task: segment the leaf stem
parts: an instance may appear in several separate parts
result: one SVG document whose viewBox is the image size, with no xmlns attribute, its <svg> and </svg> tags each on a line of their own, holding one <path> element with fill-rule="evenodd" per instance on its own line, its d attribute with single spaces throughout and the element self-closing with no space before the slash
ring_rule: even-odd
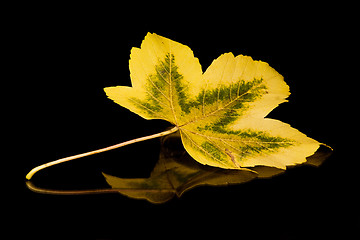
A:
<svg viewBox="0 0 360 240">
<path fill-rule="evenodd" d="M 111 150 L 125 146 L 131 144 L 159 137 L 165 136 L 177 131 L 179 129 L 176 125 L 175 127 L 169 130 L 155 134 L 135 139 L 120 143 L 115 145 L 100 149 L 68 157 L 63 158 L 50 162 L 41 165 L 34 168 L 26 175 L 26 179 L 30 180 L 35 173 L 45 168 L 58 164 L 76 159 L 92 155 Z"/>
</svg>

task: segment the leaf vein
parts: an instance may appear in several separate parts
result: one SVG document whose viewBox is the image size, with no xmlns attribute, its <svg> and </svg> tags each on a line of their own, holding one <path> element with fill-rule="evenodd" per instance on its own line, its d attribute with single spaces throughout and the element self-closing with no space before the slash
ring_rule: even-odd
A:
<svg viewBox="0 0 360 240">
<path fill-rule="evenodd" d="M 159 75 L 160 75 L 163 80 L 169 85 L 170 85 L 170 84 L 158 70 L 156 67 L 155 68 L 155 69 L 158 74 Z M 169 73 L 164 65 L 165 64 L 161 61 L 159 61 L 162 66 L 162 68 L 165 72 L 169 74 Z M 158 56 L 158 55 L 156 51 L 156 49 L 153 44 L 151 45 L 156 56 Z M 150 58 L 149 58 L 153 64 L 155 66 L 156 66 L 156 65 L 152 59 Z"/>
<path fill-rule="evenodd" d="M 150 75 L 149 74 L 148 78 L 150 82 L 157 91 L 162 95 L 163 95 L 164 98 L 170 102 L 170 99 L 166 96 L 164 92 L 160 90 L 152 80 Z"/>
<path fill-rule="evenodd" d="M 179 127 L 182 127 L 187 125 L 204 119 L 205 118 L 212 116 L 218 112 L 220 111 L 227 110 L 228 107 L 232 104 L 239 100 L 240 100 L 240 98 L 246 94 L 251 91 L 260 84 L 262 83 L 260 81 L 259 83 L 255 84 L 252 86 L 245 92 L 240 95 L 238 95 L 235 99 L 230 101 L 225 105 L 221 108 L 217 108 L 217 109 L 204 115 L 204 112 L 203 115 L 201 118 L 196 118 L 193 120 L 186 123 Z M 203 104 L 203 108 L 205 108 L 205 93 L 204 91 Z M 246 102 L 251 102 L 249 101 L 243 101 Z M 239 83 L 240 85 L 240 80 Z"/>
<path fill-rule="evenodd" d="M 173 115 L 176 127 L 177 125 L 178 127 L 178 123 L 177 118 L 175 112 L 174 105 L 173 100 L 174 102 L 173 97 L 174 97 L 172 92 L 173 88 L 172 77 L 172 59 L 171 46 L 171 42 L 172 41 L 168 40 L 169 44 L 169 77 L 169 87 L 170 101 L 170 105 Z"/>
<path fill-rule="evenodd" d="M 157 113 L 159 112 L 156 112 L 150 109 L 146 106 L 140 102 L 133 100 L 135 99 L 130 98 L 128 99 L 134 103 L 134 104 L 139 106 L 139 105 L 143 108 L 150 112 L 151 112 L 157 117 L 164 119 L 169 119 L 163 115 L 159 114 Z"/>
<path fill-rule="evenodd" d="M 186 132 L 182 131 L 183 134 L 185 134 L 187 138 L 191 141 L 194 146 L 195 146 L 207 155 L 209 156 L 216 161 L 223 165 L 224 165 L 220 160 L 216 158 L 202 147 L 195 142 Z M 183 130 L 185 129 L 181 129 L 180 128 L 178 129 Z M 189 131 L 192 133 L 194 132 Z"/>
<path fill-rule="evenodd" d="M 188 129 L 182 128 L 180 129 L 186 131 L 187 131 L 195 135 L 196 135 L 207 138 L 211 138 L 222 141 L 222 140 L 231 142 L 235 142 L 252 143 L 265 143 L 272 144 L 276 143 L 280 144 L 285 143 L 294 143 L 291 141 L 260 141 L 246 140 L 240 139 L 242 140 L 231 138 L 217 137 L 209 135 L 201 134 L 202 133 L 192 131 Z"/>
<path fill-rule="evenodd" d="M 151 98 L 159 103 L 159 104 L 168 109 L 170 109 L 170 107 L 157 98 L 147 90 L 144 91 L 151 97 Z"/>
</svg>

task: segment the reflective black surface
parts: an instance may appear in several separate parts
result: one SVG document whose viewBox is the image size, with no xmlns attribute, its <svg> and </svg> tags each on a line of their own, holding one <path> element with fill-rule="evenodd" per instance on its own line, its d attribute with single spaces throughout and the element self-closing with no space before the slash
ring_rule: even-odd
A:
<svg viewBox="0 0 360 240">
<path fill-rule="evenodd" d="M 28 188 L 32 191 L 43 194 L 66 195 L 103 194 L 108 193 L 119 193 L 125 196 L 135 199 L 143 199 L 155 204 L 161 204 L 171 200 L 174 196 L 181 197 L 184 192 L 199 186 L 225 186 L 245 183 L 258 178 L 270 178 L 285 172 L 283 169 L 278 169 L 274 167 L 260 166 L 238 170 L 230 170 L 207 166 L 201 164 L 195 161 L 186 151 L 182 145 L 179 132 L 161 138 L 160 151 L 159 158 L 154 167 L 149 177 L 145 178 L 138 178 L 134 177 L 128 178 L 124 178 L 110 175 L 103 173 L 107 182 L 112 188 L 77 190 L 66 190 L 46 189 L 36 186 L 30 181 L 26 182 Z M 295 167 L 307 165 L 318 167 L 331 155 L 333 150 L 329 146 L 321 145 L 314 155 L 308 157 L 306 162 Z"/>
<path fill-rule="evenodd" d="M 239 18 L 239 14 L 230 14 L 222 21 L 216 13 L 194 19 L 197 12 L 185 14 L 189 22 L 178 21 L 170 23 L 158 14 L 154 21 L 150 15 L 144 19 L 138 14 L 123 18 L 129 11 L 101 15 L 95 11 L 88 12 L 79 10 L 74 13 L 65 12 L 29 15 L 20 25 L 21 46 L 24 65 L 18 89 L 13 96 L 20 99 L 24 109 L 18 112 L 21 123 L 17 125 L 20 148 L 14 152 L 21 160 L 21 170 L 16 170 L 19 174 L 21 198 L 14 207 L 15 217 L 11 222 L 18 230 L 12 234 L 26 234 L 49 239 L 119 239 L 125 236 L 137 237 L 141 236 L 166 238 L 195 236 L 200 237 L 219 235 L 223 239 L 230 237 L 261 239 L 323 239 L 330 236 L 342 236 L 346 240 L 359 226 L 359 209 L 353 171 L 357 157 L 352 153 L 355 148 L 350 142 L 354 133 L 352 118 L 344 104 L 353 102 L 344 91 L 341 83 L 351 81 L 344 74 L 343 60 L 339 60 L 346 44 L 332 40 L 334 35 L 344 35 L 339 29 L 316 14 L 310 15 L 311 22 L 296 21 L 300 16 L 291 18 L 292 13 L 275 20 L 272 15 L 254 23 L 254 16 Z M 145 120 L 108 100 L 102 88 L 115 85 L 130 85 L 128 62 L 131 47 L 138 47 L 147 31 L 157 33 L 190 46 L 205 70 L 216 57 L 225 52 L 249 55 L 258 60 L 266 61 L 282 75 L 290 87 L 289 103 L 283 103 L 268 116 L 288 123 L 311 137 L 332 147 L 335 151 L 320 167 L 306 166 L 291 168 L 285 172 L 269 179 L 254 179 L 243 184 L 218 187 L 203 186 L 185 192 L 180 198 L 172 197 L 162 204 L 152 204 L 145 200 L 135 200 L 117 193 L 90 195 L 45 195 L 30 191 L 25 184 L 25 175 L 34 166 L 60 158 L 104 147 L 131 139 L 163 131 L 171 125 L 163 121 Z M 46 189 L 69 190 L 103 189 L 109 187 L 102 173 L 123 178 L 148 178 L 159 160 L 161 142 L 159 138 L 112 151 L 52 167 L 38 173 L 32 180 L 33 185 Z M 179 195 L 185 191 L 184 187 L 178 191 Z"/>
</svg>

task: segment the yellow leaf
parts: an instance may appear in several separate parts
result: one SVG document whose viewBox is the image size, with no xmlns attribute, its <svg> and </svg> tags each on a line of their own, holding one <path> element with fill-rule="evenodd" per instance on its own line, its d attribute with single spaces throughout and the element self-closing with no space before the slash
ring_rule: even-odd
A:
<svg viewBox="0 0 360 240">
<path fill-rule="evenodd" d="M 132 87 L 120 86 L 105 88 L 106 95 L 115 102 L 146 119 L 161 119 L 166 120 L 173 124 L 180 132 L 183 144 L 188 153 L 197 161 L 203 164 L 229 169 L 236 169 L 261 165 L 285 169 L 287 166 L 302 163 L 319 148 L 320 143 L 288 125 L 277 120 L 265 118 L 267 114 L 281 103 L 285 102 L 290 93 L 289 89 L 282 76 L 266 63 L 261 61 L 254 61 L 251 57 L 239 55 L 235 57 L 232 53 L 225 53 L 215 60 L 203 74 L 198 60 L 189 47 L 158 35 L 149 33 L 142 43 L 140 48 L 132 48 L 129 63 L 130 68 Z"/>
</svg>

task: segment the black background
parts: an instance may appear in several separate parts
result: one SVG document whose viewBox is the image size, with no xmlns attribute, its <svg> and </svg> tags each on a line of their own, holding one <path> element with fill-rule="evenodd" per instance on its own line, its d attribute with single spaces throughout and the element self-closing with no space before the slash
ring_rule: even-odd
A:
<svg viewBox="0 0 360 240">
<path fill-rule="evenodd" d="M 181 11 L 153 9 L 132 7 L 62 6 L 47 6 L 42 10 L 37 6 L 23 6 L 14 33 L 15 55 L 19 68 L 15 72 L 16 91 L 11 93 L 20 101 L 21 137 L 23 144 L 14 154 L 21 158 L 22 190 L 21 205 L 16 207 L 18 232 L 51 239 L 58 237 L 82 239 L 112 239 L 143 236 L 171 238 L 220 234 L 221 238 L 248 236 L 265 239 L 274 237 L 278 239 L 319 238 L 336 234 L 343 236 L 351 233 L 358 224 L 358 211 L 352 177 L 349 171 L 355 159 L 349 153 L 351 147 L 344 140 L 351 124 L 347 112 L 343 83 L 350 82 L 344 74 L 349 70 L 345 63 L 349 36 L 343 26 L 347 24 L 345 20 L 321 9 L 290 7 L 277 12 L 247 8 L 231 11 L 231 6 L 209 12 L 188 6 Z M 267 62 L 281 74 L 290 87 L 291 95 L 288 102 L 279 106 L 268 116 L 288 123 L 313 138 L 334 148 L 334 154 L 319 168 L 301 167 L 288 170 L 285 174 L 268 180 L 257 180 L 242 185 L 223 187 L 202 187 L 187 192 L 180 198 L 161 205 L 154 205 L 142 200 L 133 200 L 117 194 L 78 196 L 58 196 L 33 193 L 26 188 L 24 175 L 33 167 L 52 160 L 100 148 L 165 130 L 171 124 L 158 120 L 147 121 L 107 99 L 103 87 L 120 85 L 131 85 L 128 66 L 130 48 L 139 46 L 147 32 L 153 32 L 189 46 L 200 61 L 203 71 L 221 54 L 227 52 L 252 56 L 253 59 Z M 35 175 L 32 181 L 38 186 L 56 189 L 87 189 L 108 187 L 101 172 L 124 177 L 148 177 L 157 160 L 159 152 L 159 139 L 155 139 L 46 169 Z"/>
</svg>

